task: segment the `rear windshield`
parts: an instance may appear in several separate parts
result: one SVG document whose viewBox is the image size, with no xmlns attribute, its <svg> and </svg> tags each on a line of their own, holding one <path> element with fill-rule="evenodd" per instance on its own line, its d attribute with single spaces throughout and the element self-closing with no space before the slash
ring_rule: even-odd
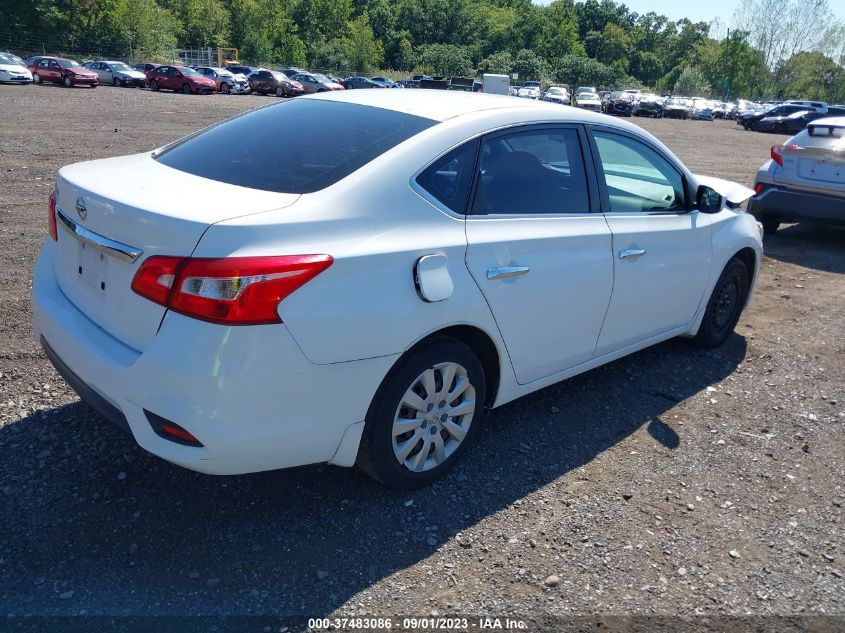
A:
<svg viewBox="0 0 845 633">
<path fill-rule="evenodd" d="M 163 164 L 194 175 L 243 187 L 283 193 L 311 193 L 332 185 L 400 143 L 437 123 L 433 120 L 385 109 L 316 99 L 298 99 L 259 109 L 234 118 L 178 142 L 162 151 L 155 159 Z"/>
</svg>

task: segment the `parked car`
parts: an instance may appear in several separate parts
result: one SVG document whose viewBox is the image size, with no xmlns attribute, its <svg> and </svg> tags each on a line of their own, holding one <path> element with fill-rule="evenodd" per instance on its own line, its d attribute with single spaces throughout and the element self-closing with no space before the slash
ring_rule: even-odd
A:
<svg viewBox="0 0 845 633">
<path fill-rule="evenodd" d="M 234 63 L 226 63 L 225 69 L 232 73 L 236 75 L 240 74 L 247 78 L 254 72 L 260 69 L 254 66 L 244 65 L 236 62 Z"/>
<path fill-rule="evenodd" d="M 116 86 L 129 87 L 144 87 L 146 78 L 144 73 L 129 67 L 126 63 L 118 61 L 94 61 L 82 65 L 97 73 L 99 77 L 100 83 Z"/>
<path fill-rule="evenodd" d="M 33 81 L 33 76 L 29 69 L 26 68 L 26 64 L 20 57 L 8 52 L 0 52 L 0 83 L 7 83 L 28 84 Z"/>
<path fill-rule="evenodd" d="M 691 114 L 691 102 L 687 99 L 683 98 L 671 97 L 664 102 L 664 116 L 668 118 L 673 118 L 688 119 Z"/>
<path fill-rule="evenodd" d="M 355 76 L 347 78 L 344 82 L 344 87 L 347 89 L 365 89 L 384 88 L 384 86 L 366 77 Z"/>
<path fill-rule="evenodd" d="M 396 83 L 389 78 L 385 77 L 370 77 L 371 81 L 377 83 L 385 88 L 392 88 L 396 87 Z"/>
<path fill-rule="evenodd" d="M 664 110 L 663 99 L 657 95 L 651 94 L 645 94 L 636 99 L 633 106 L 632 113 L 635 116 L 646 116 L 656 118 L 662 118 L 664 115 Z"/>
<path fill-rule="evenodd" d="M 595 94 L 599 96 L 597 91 L 595 87 L 580 86 L 576 89 L 575 93 L 576 97 L 583 93 L 591 93 Z"/>
<path fill-rule="evenodd" d="M 806 128 L 783 143 L 772 147 L 769 160 L 758 171 L 755 184 L 755 194 L 749 202 L 748 210 L 761 221 L 767 235 L 774 234 L 782 222 L 813 222 L 828 225 L 845 226 L 845 153 L 842 149 L 845 136 L 845 116 L 819 118 L 810 122 Z"/>
<path fill-rule="evenodd" d="M 566 105 L 570 105 L 570 95 L 566 87 L 558 86 L 550 86 L 543 95 L 543 101 L 544 101 Z"/>
<path fill-rule="evenodd" d="M 713 108 L 711 102 L 702 98 L 693 98 L 691 101 L 692 104 L 690 114 L 690 118 L 697 120 L 713 121 L 714 117 L 713 112 Z"/>
<path fill-rule="evenodd" d="M 298 74 L 305 73 L 307 74 L 309 71 L 300 68 L 292 67 L 286 68 L 279 68 L 278 71 L 284 73 L 287 77 L 291 78 Z"/>
<path fill-rule="evenodd" d="M 745 130 L 752 130 L 756 129 L 757 123 L 764 118 L 795 113 L 808 110 L 806 108 L 799 105 L 784 104 L 772 106 L 762 110 L 748 111 L 740 114 L 737 118 L 737 124 L 742 126 Z"/>
<path fill-rule="evenodd" d="M 633 110 L 633 96 L 627 92 L 621 91 L 613 91 L 603 103 L 603 112 L 606 114 L 631 117 Z"/>
<path fill-rule="evenodd" d="M 602 105 L 598 93 L 591 91 L 584 91 L 576 93 L 575 97 L 576 107 L 596 111 L 601 111 Z"/>
<path fill-rule="evenodd" d="M 134 70 L 142 72 L 146 75 L 149 71 L 162 65 L 163 64 L 149 62 L 143 63 L 136 64 L 132 67 Z"/>
<path fill-rule="evenodd" d="M 259 69 L 251 74 L 248 78 L 249 83 L 253 92 L 260 94 L 274 94 L 279 97 L 288 97 L 299 96 L 305 94 L 305 90 L 303 86 L 299 81 L 289 78 L 282 72 L 265 69 Z"/>
<path fill-rule="evenodd" d="M 416 489 L 440 477 L 468 450 L 482 427 L 486 410 L 674 336 L 694 336 L 700 345 L 716 348 L 730 337 L 759 271 L 762 249 L 759 227 L 751 215 L 733 208 L 754 192 L 735 183 L 694 175 L 657 139 L 636 126 L 577 109 L 483 94 L 390 90 L 317 95 L 254 110 L 156 151 L 81 163 L 60 170 L 50 207 L 51 228 L 35 266 L 32 299 L 35 332 L 52 362 L 80 396 L 124 429 L 147 451 L 187 468 L 215 474 L 233 474 L 323 462 L 360 467 L 387 486 Z"/>
<path fill-rule="evenodd" d="M 199 67 L 195 70 L 200 74 L 212 80 L 215 85 L 215 91 L 225 94 L 246 94 L 251 92 L 251 87 L 249 82 L 245 76 L 241 74 L 236 74 L 227 69 L 216 67 Z"/>
<path fill-rule="evenodd" d="M 40 84 L 44 82 L 61 84 L 67 87 L 74 87 L 78 85 L 89 86 L 95 89 L 99 84 L 99 78 L 96 72 L 86 68 L 74 60 L 59 57 L 37 56 L 28 60 L 27 67 L 33 75 L 33 83 Z"/>
<path fill-rule="evenodd" d="M 784 114 L 764 117 L 755 124 L 755 130 L 762 132 L 770 132 L 784 134 L 795 134 L 805 128 L 808 123 L 814 120 L 828 116 L 815 111 L 801 110 L 790 114 Z"/>
<path fill-rule="evenodd" d="M 517 89 L 517 96 L 522 98 L 539 99 L 541 95 L 541 86 L 540 82 L 532 81 L 523 82 L 523 85 Z"/>
<path fill-rule="evenodd" d="M 294 81 L 298 82 L 303 87 L 305 94 L 311 94 L 329 91 L 345 90 L 342 85 L 332 82 L 322 75 L 318 73 L 300 73 L 290 78 Z"/>
<path fill-rule="evenodd" d="M 148 72 L 147 77 L 149 87 L 153 91 L 165 89 L 186 94 L 212 94 L 215 90 L 215 82 L 209 78 L 188 67 L 182 66 L 159 66 Z"/>
</svg>

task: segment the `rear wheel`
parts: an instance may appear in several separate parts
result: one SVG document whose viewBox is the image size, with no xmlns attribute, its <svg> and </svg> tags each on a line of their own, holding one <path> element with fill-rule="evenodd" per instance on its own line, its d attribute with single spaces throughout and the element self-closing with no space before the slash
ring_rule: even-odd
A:
<svg viewBox="0 0 845 633">
<path fill-rule="evenodd" d="M 426 486 L 447 472 L 459 458 L 478 431 L 481 424 L 485 399 L 485 381 L 483 367 L 474 352 L 462 342 L 449 337 L 438 337 L 421 344 L 408 352 L 400 359 L 380 386 L 368 412 L 357 460 L 359 467 L 382 484 L 395 489 L 410 490 Z"/>
<path fill-rule="evenodd" d="M 720 346 L 730 337 L 740 317 L 747 298 L 750 286 L 750 273 L 745 264 L 739 258 L 732 258 L 725 267 L 715 286 L 710 298 L 700 327 L 695 339 L 698 344 L 704 347 L 711 348 Z"/>
<path fill-rule="evenodd" d="M 154 80 L 150 80 L 149 85 L 151 91 L 158 91 L 158 85 L 156 81 Z"/>
<path fill-rule="evenodd" d="M 181 90 L 183 94 L 189 94 L 191 93 L 191 89 L 189 85 L 190 84 L 185 83 L 182 87 L 182 90 Z"/>
</svg>

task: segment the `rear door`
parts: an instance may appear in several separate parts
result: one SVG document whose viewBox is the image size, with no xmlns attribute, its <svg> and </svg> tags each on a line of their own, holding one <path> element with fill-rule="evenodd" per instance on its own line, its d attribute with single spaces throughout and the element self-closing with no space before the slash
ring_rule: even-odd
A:
<svg viewBox="0 0 845 633">
<path fill-rule="evenodd" d="M 519 384 L 529 383 L 589 360 L 593 356 L 601 326 L 610 299 L 613 280 L 610 231 L 602 214 L 597 212 L 598 190 L 592 163 L 583 156 L 589 153 L 585 132 L 580 125 L 557 125 L 547 126 L 523 126 L 488 135 L 481 141 L 471 213 L 466 220 L 467 247 L 466 265 L 489 304 L 509 354 Z"/>
<path fill-rule="evenodd" d="M 596 355 L 603 355 L 638 343 L 685 325 L 691 321 L 703 297 L 711 263 L 711 219 L 690 207 L 684 174 L 658 150 L 638 137 L 613 129 L 592 128 L 591 133 L 606 219 L 612 234 L 612 251 L 614 271 L 613 294 L 596 351 Z"/>
</svg>

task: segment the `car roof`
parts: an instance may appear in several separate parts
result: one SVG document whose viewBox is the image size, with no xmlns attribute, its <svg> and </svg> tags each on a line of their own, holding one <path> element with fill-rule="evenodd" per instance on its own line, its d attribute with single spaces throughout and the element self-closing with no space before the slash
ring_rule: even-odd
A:
<svg viewBox="0 0 845 633">
<path fill-rule="evenodd" d="M 833 117 L 827 117 L 814 120 L 811 125 L 819 127 L 831 126 L 840 127 L 845 127 L 845 116 L 835 116 Z"/>
<path fill-rule="evenodd" d="M 481 111 L 497 109 L 533 109 L 542 111 L 542 118 L 554 113 L 553 119 L 579 121 L 597 115 L 572 108 L 565 108 L 546 102 L 522 99 L 501 95 L 431 89 L 420 89 L 411 91 L 356 91 L 356 90 L 320 93 L 306 98 L 338 101 L 396 111 L 439 121 L 443 121 Z"/>
</svg>

